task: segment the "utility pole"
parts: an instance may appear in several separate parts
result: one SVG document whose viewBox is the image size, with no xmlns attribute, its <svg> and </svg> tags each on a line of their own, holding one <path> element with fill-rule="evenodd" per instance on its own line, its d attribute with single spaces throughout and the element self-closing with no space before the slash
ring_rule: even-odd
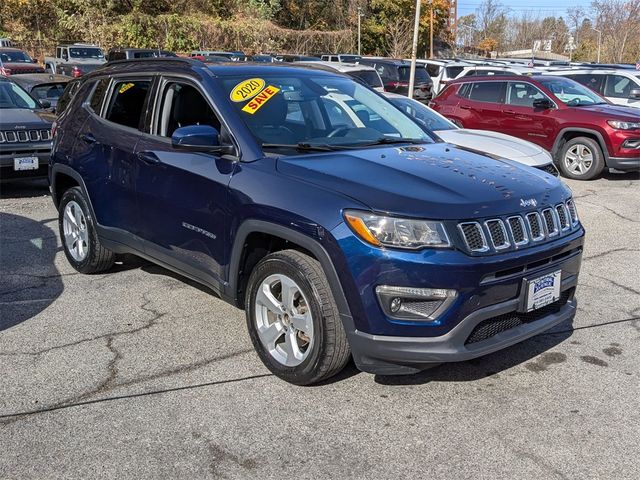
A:
<svg viewBox="0 0 640 480">
<path fill-rule="evenodd" d="M 434 58 L 433 49 L 433 0 L 431 0 L 430 5 L 430 58 Z"/>
<path fill-rule="evenodd" d="M 362 17 L 361 11 L 361 7 L 357 7 L 358 23 L 358 37 L 357 39 L 358 43 L 358 47 L 357 51 L 358 55 L 361 55 L 361 15 Z"/>
<path fill-rule="evenodd" d="M 409 98 L 413 98 L 414 89 L 415 83 L 415 73 L 416 65 L 417 49 L 419 33 L 420 19 L 420 14 L 421 0 L 416 0 L 416 7 L 414 28 L 411 59 L 410 76 L 408 96 Z"/>
<path fill-rule="evenodd" d="M 591 27 L 594 31 L 598 32 L 598 46 L 597 57 L 597 61 L 598 65 L 600 63 L 601 45 L 602 31 L 598 29 Z"/>
</svg>

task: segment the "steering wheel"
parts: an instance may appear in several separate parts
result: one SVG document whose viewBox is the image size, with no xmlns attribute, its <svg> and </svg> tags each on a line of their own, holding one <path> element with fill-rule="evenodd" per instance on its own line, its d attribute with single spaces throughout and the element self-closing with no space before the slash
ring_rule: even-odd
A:
<svg viewBox="0 0 640 480">
<path fill-rule="evenodd" d="M 341 136 L 345 136 L 345 134 L 352 128 L 348 127 L 343 126 L 336 128 L 327 135 L 328 138 L 331 138 Z M 338 134 L 342 133 L 342 135 Z"/>
</svg>

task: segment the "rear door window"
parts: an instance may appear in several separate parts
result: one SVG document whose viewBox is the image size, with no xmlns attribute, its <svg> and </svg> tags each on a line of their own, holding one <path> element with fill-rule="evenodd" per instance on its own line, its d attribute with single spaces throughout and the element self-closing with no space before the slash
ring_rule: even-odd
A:
<svg viewBox="0 0 640 480">
<path fill-rule="evenodd" d="M 486 81 L 484 82 L 473 83 L 469 94 L 469 98 L 474 101 L 492 103 L 501 103 L 502 101 L 505 82 Z"/>
<path fill-rule="evenodd" d="M 608 97 L 621 98 L 626 99 L 630 97 L 630 91 L 634 86 L 634 82 L 629 78 L 624 76 L 618 75 L 606 75 L 606 85 L 604 91 L 604 96 Z"/>
<path fill-rule="evenodd" d="M 151 78 L 144 79 L 136 79 L 116 80 L 113 85 L 111 97 L 105 116 L 106 119 L 114 123 L 124 126 L 137 129 L 140 127 L 142 117 L 146 98 L 151 86 Z"/>
</svg>

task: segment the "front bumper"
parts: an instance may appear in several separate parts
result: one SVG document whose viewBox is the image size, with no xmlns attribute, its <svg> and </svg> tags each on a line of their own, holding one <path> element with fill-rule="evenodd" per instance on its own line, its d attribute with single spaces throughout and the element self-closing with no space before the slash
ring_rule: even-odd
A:
<svg viewBox="0 0 640 480">
<path fill-rule="evenodd" d="M 4 150 L 0 150 L 0 181 L 3 182 L 25 179 L 48 178 L 48 164 L 51 152 L 51 146 L 39 146 L 31 149 L 21 150 L 14 149 Z M 32 157 L 30 156 L 38 157 L 38 168 L 33 170 L 14 170 L 14 159 L 22 157 Z"/>
<path fill-rule="evenodd" d="M 561 291 L 563 295 L 557 306 L 543 307 L 540 316 L 529 321 L 523 321 L 518 325 L 502 330 L 489 324 L 494 320 L 496 324 L 506 318 L 522 318 L 527 316 L 516 314 L 519 298 L 481 309 L 469 315 L 448 333 L 438 337 L 415 338 L 373 335 L 357 331 L 351 333 L 350 342 L 356 364 L 360 370 L 377 374 L 413 374 L 439 363 L 465 361 L 495 352 L 513 345 L 547 330 L 564 321 L 572 319 L 576 312 L 577 304 L 574 294 L 578 276 L 562 281 Z M 493 327 L 498 333 L 477 341 L 470 342 L 473 334 L 483 327 L 482 323 L 490 327 L 484 331 L 490 333 Z"/>
</svg>

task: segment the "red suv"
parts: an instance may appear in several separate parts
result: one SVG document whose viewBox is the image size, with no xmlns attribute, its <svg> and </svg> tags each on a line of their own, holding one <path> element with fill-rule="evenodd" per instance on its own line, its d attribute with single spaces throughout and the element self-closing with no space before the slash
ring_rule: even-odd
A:
<svg viewBox="0 0 640 480">
<path fill-rule="evenodd" d="M 532 76 L 506 76 L 474 77 L 453 81 L 429 105 L 463 128 L 492 130 L 515 136 L 535 143 L 550 151 L 563 175 L 570 178 L 585 180 L 597 178 L 605 167 L 628 171 L 640 169 L 640 110 L 611 104 L 605 99 L 575 81 L 561 77 L 536 75 Z"/>
</svg>

